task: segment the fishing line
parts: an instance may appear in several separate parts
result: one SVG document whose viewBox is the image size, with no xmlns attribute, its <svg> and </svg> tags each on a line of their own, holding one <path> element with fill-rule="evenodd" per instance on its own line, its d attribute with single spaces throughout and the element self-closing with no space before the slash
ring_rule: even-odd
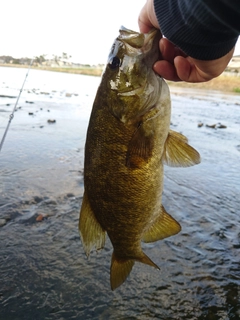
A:
<svg viewBox="0 0 240 320">
<path fill-rule="evenodd" d="M 27 78 L 33 62 L 35 60 L 33 59 L 32 59 L 28 67 L 28 69 L 24 80 L 18 96 L 14 107 L 12 113 L 10 114 L 8 123 L 2 138 L 0 145 L 0 153 L 2 148 L 2 147 L 6 137 L 8 131 L 12 120 L 14 117 L 14 113 L 16 110 L 17 105 L 25 84 Z"/>
</svg>

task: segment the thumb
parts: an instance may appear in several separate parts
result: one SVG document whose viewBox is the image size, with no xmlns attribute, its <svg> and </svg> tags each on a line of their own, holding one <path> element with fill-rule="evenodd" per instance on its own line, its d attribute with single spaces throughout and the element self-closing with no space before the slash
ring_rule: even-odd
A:
<svg viewBox="0 0 240 320">
<path fill-rule="evenodd" d="M 148 33 L 152 28 L 156 28 L 159 29 L 159 27 L 155 12 L 154 7 L 153 0 L 148 0 L 145 4 L 140 12 L 139 16 L 138 21 L 140 32 L 144 33 Z"/>
<path fill-rule="evenodd" d="M 138 19 L 138 23 L 140 32 L 144 33 L 148 33 L 152 28 L 153 27 L 152 24 L 149 19 L 147 11 L 147 2 L 142 9 L 139 15 Z"/>
</svg>

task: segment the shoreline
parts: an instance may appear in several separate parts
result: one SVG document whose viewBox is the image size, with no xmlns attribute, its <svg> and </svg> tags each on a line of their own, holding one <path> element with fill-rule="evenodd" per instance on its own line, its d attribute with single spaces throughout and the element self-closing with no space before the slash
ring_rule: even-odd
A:
<svg viewBox="0 0 240 320">
<path fill-rule="evenodd" d="M 80 67 L 76 68 L 70 67 L 61 67 L 41 66 L 33 66 L 35 65 L 31 66 L 31 69 L 47 71 L 58 72 L 68 73 L 77 74 L 87 75 L 96 76 L 101 76 L 103 69 L 104 68 L 96 67 Z M 0 67 L 20 68 L 23 68 L 28 69 L 29 67 L 28 65 L 12 64 L 1 64 L 0 62 Z"/>
<path fill-rule="evenodd" d="M 199 83 L 195 83 L 179 82 L 167 81 L 170 87 L 186 88 L 191 89 L 197 89 L 210 91 L 211 90 L 228 93 L 234 93 L 232 94 L 240 93 L 240 77 L 232 75 L 229 75 L 229 73 L 224 73 L 219 76 L 218 77 L 206 82 Z"/>
<path fill-rule="evenodd" d="M 207 90 L 213 90 L 232 93 L 240 93 L 240 77 L 235 75 L 234 73 L 228 72 L 224 72 L 222 75 L 207 82 L 198 83 L 194 83 L 178 82 L 167 81 L 170 87 L 177 87 L 198 89 Z M 76 68 L 69 67 L 60 67 L 40 66 L 42 67 L 36 66 L 32 66 L 31 69 L 58 72 L 77 74 L 93 76 L 101 76 L 102 72 L 103 72 L 103 68 L 99 67 L 92 67 L 84 66 Z M 11 64 L 0 64 L 0 68 L 1 67 L 29 68 L 25 65 Z"/>
</svg>

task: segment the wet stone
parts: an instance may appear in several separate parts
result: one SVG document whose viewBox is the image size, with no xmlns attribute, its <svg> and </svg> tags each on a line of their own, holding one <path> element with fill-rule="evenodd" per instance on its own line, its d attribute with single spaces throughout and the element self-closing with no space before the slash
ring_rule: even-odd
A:
<svg viewBox="0 0 240 320">
<path fill-rule="evenodd" d="M 0 219 L 0 227 L 4 226 L 7 222 L 7 220 L 5 219 Z"/>
<path fill-rule="evenodd" d="M 37 223 L 38 222 L 40 222 L 44 219 L 44 215 L 43 214 L 39 214 L 36 218 Z"/>
<path fill-rule="evenodd" d="M 67 193 L 67 197 L 70 198 L 74 197 L 76 196 L 72 193 Z"/>
<path fill-rule="evenodd" d="M 46 121 L 50 124 L 56 123 L 56 120 L 54 119 L 49 119 Z"/>
<path fill-rule="evenodd" d="M 206 124 L 206 127 L 214 129 L 216 128 L 216 124 L 214 124 L 210 125 Z"/>
<path fill-rule="evenodd" d="M 17 96 L 1 95 L 0 94 L 0 98 L 17 98 Z M 8 88 L 8 87 L 7 86 L 7 88 Z"/>
<path fill-rule="evenodd" d="M 226 125 L 219 123 L 218 124 L 214 124 L 210 125 L 206 124 L 206 127 L 214 129 L 225 129 L 228 127 Z"/>
<path fill-rule="evenodd" d="M 38 196 L 34 196 L 34 198 L 33 199 L 35 203 L 39 203 L 43 201 L 43 198 L 42 198 Z"/>
<path fill-rule="evenodd" d="M 48 199 L 44 201 L 44 204 L 51 205 L 57 205 L 57 202 L 56 201 L 51 199 Z"/>
</svg>

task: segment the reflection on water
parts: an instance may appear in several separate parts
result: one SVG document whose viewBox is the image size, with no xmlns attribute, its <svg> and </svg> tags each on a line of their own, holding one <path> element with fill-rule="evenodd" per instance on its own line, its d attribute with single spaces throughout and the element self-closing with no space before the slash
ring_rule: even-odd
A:
<svg viewBox="0 0 240 320">
<path fill-rule="evenodd" d="M 160 266 L 160 271 L 137 263 L 127 281 L 113 293 L 109 285 L 109 271 L 112 249 L 109 241 L 102 251 L 91 255 L 89 261 L 85 258 L 78 231 L 78 218 L 83 190 L 83 155 L 86 127 L 99 78 L 31 70 L 29 76 L 9 132 L 0 157 L 0 304 L 1 316 L 4 320 L 23 319 L 196 319 L 240 319 L 240 313 L 240 178 L 239 174 L 240 116 L 240 98 L 236 95 L 225 95 L 209 92 L 204 94 L 182 89 L 171 89 L 173 105 L 172 128 L 186 135 L 191 143 L 201 154 L 202 164 L 191 168 L 166 168 L 163 201 L 165 208 L 182 224 L 182 232 L 176 236 L 151 244 L 143 244 L 145 252 Z M 0 95 L 16 96 L 26 73 L 23 69 L 0 68 Z M 14 98 L 0 97 L 0 134 L 2 135 L 9 115 L 15 102 Z M 205 126 L 221 122 L 227 129 L 212 129 Z M 35 220 L 41 214 L 44 218 L 40 223 Z M 55 119 L 57 123 L 49 124 L 48 119 Z M 198 122 L 205 124 L 198 129 Z"/>
</svg>

